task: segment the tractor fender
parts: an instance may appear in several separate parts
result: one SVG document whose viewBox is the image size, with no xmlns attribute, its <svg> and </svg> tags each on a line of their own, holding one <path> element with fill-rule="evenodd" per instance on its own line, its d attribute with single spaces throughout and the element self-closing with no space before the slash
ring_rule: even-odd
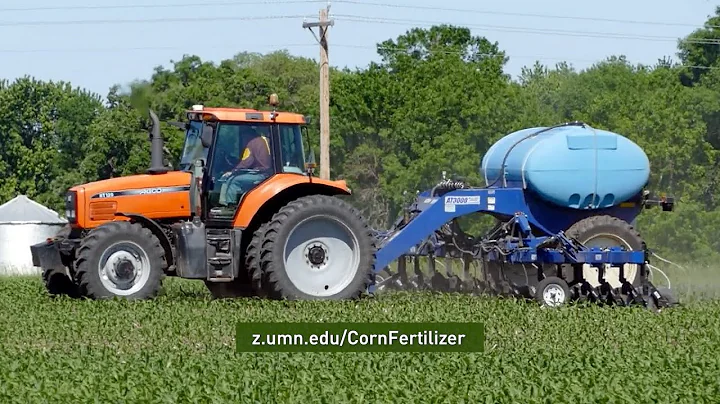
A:
<svg viewBox="0 0 720 404">
<path fill-rule="evenodd" d="M 241 207 L 234 222 L 234 227 L 242 229 L 253 228 L 268 220 L 287 203 L 298 198 L 311 195 L 325 195 L 329 196 L 346 195 L 351 195 L 351 192 L 344 181 L 331 181 L 314 178 L 309 182 L 305 176 L 305 181 L 299 180 L 299 176 L 293 175 L 290 181 L 274 182 L 274 178 L 247 194 L 241 202 Z"/>
<path fill-rule="evenodd" d="M 162 247 L 165 252 L 165 255 L 168 268 L 174 265 L 174 255 L 172 245 L 170 240 L 159 224 L 155 221 L 141 214 L 133 213 L 116 212 L 115 217 L 124 217 L 130 219 L 131 222 L 138 222 L 151 231 L 160 241 Z"/>
</svg>

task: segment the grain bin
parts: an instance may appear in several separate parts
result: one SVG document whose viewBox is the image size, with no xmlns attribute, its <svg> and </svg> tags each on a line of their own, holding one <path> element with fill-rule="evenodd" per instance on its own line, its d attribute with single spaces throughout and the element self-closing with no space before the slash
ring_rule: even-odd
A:
<svg viewBox="0 0 720 404">
<path fill-rule="evenodd" d="M 29 246 L 55 236 L 61 228 L 67 224 L 66 220 L 60 217 L 58 213 L 34 201 L 23 195 L 20 195 L 0 206 L 0 275 L 34 275 L 39 273 L 39 269 L 34 268 Z"/>
</svg>

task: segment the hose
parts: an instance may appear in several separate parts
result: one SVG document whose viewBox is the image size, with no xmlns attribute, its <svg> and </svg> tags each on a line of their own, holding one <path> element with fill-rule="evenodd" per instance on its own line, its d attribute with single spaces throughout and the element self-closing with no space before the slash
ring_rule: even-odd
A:
<svg viewBox="0 0 720 404">
<path fill-rule="evenodd" d="M 650 264 L 647 264 L 648 267 L 652 270 L 656 270 L 662 274 L 665 278 L 667 280 L 668 288 L 671 289 L 671 282 L 669 278 L 665 273 L 665 272 L 661 270 L 661 269 Z"/>
<path fill-rule="evenodd" d="M 655 253 L 653 252 L 651 252 L 652 255 L 662 261 L 668 264 L 675 266 L 679 268 L 683 271 L 687 272 L 687 269 L 681 266 L 680 265 L 668 260 L 661 257 Z"/>
<path fill-rule="evenodd" d="M 485 188 L 489 188 L 495 185 L 501 178 L 505 179 L 505 165 L 508 157 L 510 153 L 517 145 L 526 140 L 551 130 L 562 127 L 571 126 L 589 126 L 583 122 L 577 121 L 573 122 L 567 122 L 562 124 L 558 124 L 538 131 L 524 137 L 517 141 L 509 148 L 505 154 L 501 164 L 501 173 L 495 180 L 492 184 L 486 186 Z"/>
<path fill-rule="evenodd" d="M 461 189 L 465 189 L 468 185 L 462 181 L 444 180 L 437 184 L 431 189 L 430 196 L 431 198 L 434 197 L 438 188 L 443 189 L 452 190 Z"/>
</svg>

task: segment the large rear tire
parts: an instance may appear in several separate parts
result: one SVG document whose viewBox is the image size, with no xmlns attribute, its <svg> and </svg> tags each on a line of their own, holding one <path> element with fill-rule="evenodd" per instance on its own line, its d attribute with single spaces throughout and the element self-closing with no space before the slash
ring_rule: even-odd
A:
<svg viewBox="0 0 720 404">
<path fill-rule="evenodd" d="M 302 300 L 341 300 L 358 298 L 365 293 L 372 281 L 376 247 L 373 235 L 369 227 L 356 209 L 338 198 L 324 195 L 315 195 L 300 198 L 289 203 L 273 216 L 265 231 L 260 250 L 260 263 L 266 280 L 264 285 L 269 297 L 277 299 Z"/>
<path fill-rule="evenodd" d="M 263 239 L 267 231 L 268 223 L 264 223 L 254 232 L 246 250 L 245 259 L 245 268 L 250 279 L 250 284 L 254 292 L 258 296 L 266 296 L 267 294 L 266 289 L 267 277 L 261 266 L 261 261 L 260 257 L 262 244 Z"/>
<path fill-rule="evenodd" d="M 603 215 L 586 218 L 575 223 L 566 231 L 566 235 L 577 240 L 587 247 L 623 247 L 628 250 L 645 250 L 645 243 L 640 234 L 634 227 L 625 221 L 612 216 Z M 639 266 L 634 264 L 625 264 L 625 279 L 636 287 L 640 285 Z M 620 288 L 619 275 L 619 267 L 611 267 L 606 271 L 605 278 L 612 287 Z M 597 287 L 599 284 L 597 280 L 597 270 L 585 264 L 584 276 L 592 286 Z"/>
<path fill-rule="evenodd" d="M 151 231 L 140 224 L 123 221 L 112 221 L 104 224 L 92 230 L 84 239 L 78 251 L 76 263 L 77 277 L 80 292 L 83 296 L 93 299 L 110 299 L 115 297 L 130 300 L 141 300 L 155 298 L 162 288 L 162 281 L 165 275 L 164 270 L 167 266 L 164 255 L 164 250 L 159 240 Z"/>
</svg>

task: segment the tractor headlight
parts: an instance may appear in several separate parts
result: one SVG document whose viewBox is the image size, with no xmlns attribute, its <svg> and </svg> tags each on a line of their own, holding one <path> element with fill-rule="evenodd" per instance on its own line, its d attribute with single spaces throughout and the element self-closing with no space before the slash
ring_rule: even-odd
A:
<svg viewBox="0 0 720 404">
<path fill-rule="evenodd" d="M 74 191 L 68 191 L 65 197 L 65 214 L 67 219 L 69 223 L 73 224 L 77 222 L 77 193 Z"/>
</svg>

